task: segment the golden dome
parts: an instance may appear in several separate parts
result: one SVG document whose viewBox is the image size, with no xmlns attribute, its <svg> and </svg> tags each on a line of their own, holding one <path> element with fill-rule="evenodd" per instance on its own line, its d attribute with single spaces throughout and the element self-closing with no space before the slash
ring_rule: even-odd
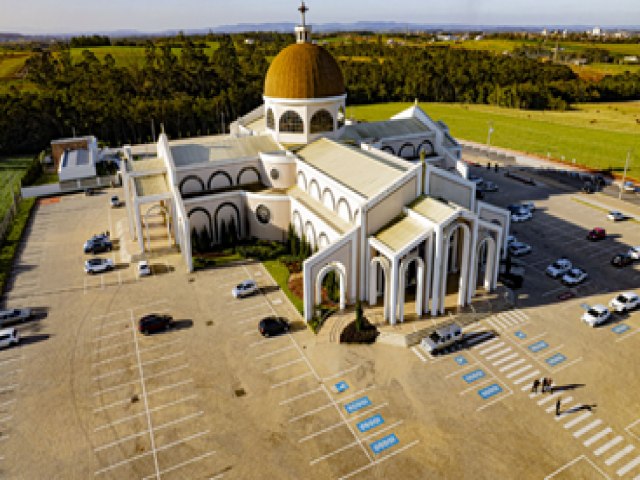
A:
<svg viewBox="0 0 640 480">
<path fill-rule="evenodd" d="M 344 80 L 339 65 L 330 53 L 322 47 L 309 43 L 296 43 L 287 47 L 278 54 L 271 63 L 266 76 L 264 94 L 269 97 L 292 99 L 318 98 L 339 96 L 345 94 Z"/>
</svg>

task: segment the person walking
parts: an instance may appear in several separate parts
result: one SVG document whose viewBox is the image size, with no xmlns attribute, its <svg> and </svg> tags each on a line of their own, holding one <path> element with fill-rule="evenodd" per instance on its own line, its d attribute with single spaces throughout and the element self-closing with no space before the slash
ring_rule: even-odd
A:
<svg viewBox="0 0 640 480">
<path fill-rule="evenodd" d="M 538 388 L 540 384 L 540 380 L 536 378 L 533 382 L 532 388 L 531 391 L 535 393 L 537 393 Z"/>
<path fill-rule="evenodd" d="M 547 385 L 547 379 L 545 376 L 542 380 L 541 392 L 544 393 L 546 391 Z"/>
<path fill-rule="evenodd" d="M 553 382 L 551 378 L 548 378 L 547 381 L 547 390 L 549 393 L 553 393 L 553 385 L 552 387 Z"/>
<path fill-rule="evenodd" d="M 556 404 L 555 415 L 558 416 L 560 415 L 561 402 L 561 398 L 559 397 L 556 402 Z"/>
</svg>

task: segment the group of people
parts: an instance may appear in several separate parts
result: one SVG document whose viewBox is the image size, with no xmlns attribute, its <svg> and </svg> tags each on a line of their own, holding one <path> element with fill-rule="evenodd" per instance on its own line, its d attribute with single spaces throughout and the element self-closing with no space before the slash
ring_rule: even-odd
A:
<svg viewBox="0 0 640 480">
<path fill-rule="evenodd" d="M 531 391 L 537 393 L 539 387 L 541 387 L 541 392 L 543 393 L 547 392 L 552 393 L 553 391 L 553 386 L 552 388 L 553 380 L 550 378 L 545 377 L 541 380 L 536 378 L 533 383 Z"/>
</svg>

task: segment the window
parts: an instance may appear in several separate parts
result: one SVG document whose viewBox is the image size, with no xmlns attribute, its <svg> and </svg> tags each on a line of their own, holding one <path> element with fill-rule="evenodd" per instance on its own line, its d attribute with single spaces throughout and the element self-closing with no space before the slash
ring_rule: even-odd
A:
<svg viewBox="0 0 640 480">
<path fill-rule="evenodd" d="M 268 129 L 275 130 L 275 119 L 272 108 L 267 110 L 266 121 L 266 125 Z"/>
<path fill-rule="evenodd" d="M 337 117 L 337 128 L 340 128 L 344 126 L 345 122 L 345 111 L 343 106 L 340 106 Z"/>
<path fill-rule="evenodd" d="M 318 111 L 312 116 L 311 120 L 310 129 L 310 133 L 315 133 L 328 132 L 333 131 L 333 118 L 331 114 L 326 110 L 323 109 Z"/>
<path fill-rule="evenodd" d="M 278 169 L 274 168 L 270 171 L 270 175 L 273 181 L 274 180 L 278 180 L 279 176 L 279 172 Z"/>
<path fill-rule="evenodd" d="M 259 205 L 256 209 L 256 216 L 259 222 L 265 224 L 269 223 L 271 214 L 269 208 L 264 205 Z"/>
<path fill-rule="evenodd" d="M 279 126 L 279 132 L 299 133 L 303 133 L 304 131 L 303 121 L 299 114 L 293 111 L 287 111 L 280 117 Z"/>
</svg>

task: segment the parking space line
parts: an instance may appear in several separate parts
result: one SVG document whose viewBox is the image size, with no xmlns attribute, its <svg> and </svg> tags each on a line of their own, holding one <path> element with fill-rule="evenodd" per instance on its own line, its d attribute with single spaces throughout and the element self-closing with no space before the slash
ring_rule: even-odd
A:
<svg viewBox="0 0 640 480">
<path fill-rule="evenodd" d="M 11 416 L 7 416 L 7 417 L 0 418 L 0 423 L 4 423 L 9 421 L 13 418 L 12 414 Z"/>
<path fill-rule="evenodd" d="M 94 368 L 100 365 L 104 365 L 105 364 L 114 362 L 125 358 L 129 358 L 133 352 L 129 352 L 129 353 L 115 357 L 103 360 L 92 364 L 93 369 Z"/>
<path fill-rule="evenodd" d="M 613 431 L 610 427 L 607 427 L 596 434 L 589 438 L 584 442 L 583 441 L 584 446 L 589 446 Z"/>
<path fill-rule="evenodd" d="M 499 359 L 492 363 L 493 366 L 497 366 L 503 363 L 519 356 L 519 354 L 514 352 L 515 353 L 506 356 L 500 359 Z"/>
<path fill-rule="evenodd" d="M 292 423 L 301 419 L 302 419 L 326 409 L 331 407 L 334 405 L 331 403 L 329 403 L 322 406 L 306 412 L 293 418 L 289 419 L 289 422 Z"/>
<path fill-rule="evenodd" d="M 395 422 L 377 430 L 373 433 L 369 435 L 362 438 L 363 441 L 368 441 L 373 438 L 381 435 L 387 431 L 400 425 L 403 423 L 403 419 Z"/>
<path fill-rule="evenodd" d="M 277 354 L 286 351 L 291 350 L 295 348 L 293 345 L 291 345 L 279 349 L 275 351 L 264 354 L 257 357 L 256 356 L 256 360 L 260 360 Z"/>
<path fill-rule="evenodd" d="M 308 377 L 312 375 L 312 372 L 307 372 L 307 373 L 294 377 L 290 378 L 286 380 L 276 384 L 272 384 L 271 387 L 273 389 L 289 384 L 302 379 Z"/>
<path fill-rule="evenodd" d="M 558 368 L 553 369 L 553 372 L 557 372 L 575 364 L 583 360 L 583 357 L 580 357 Z"/>
<path fill-rule="evenodd" d="M 124 324 L 128 325 L 128 320 L 127 318 L 124 318 L 114 321 L 103 324 L 101 324 L 95 327 L 95 330 L 100 330 L 104 329 L 108 327 L 112 327 L 115 325 L 120 325 Z"/>
<path fill-rule="evenodd" d="M 335 429 L 339 427 L 346 427 L 345 423 L 341 421 L 340 422 L 313 433 L 301 438 L 298 443 L 302 443 L 322 434 Z"/>
<path fill-rule="evenodd" d="M 233 313 L 236 314 L 241 314 L 248 311 L 254 310 L 260 308 L 265 308 L 269 305 L 266 305 L 263 300 L 261 304 L 249 306 L 245 308 L 239 309 L 235 309 L 234 307 Z"/>
<path fill-rule="evenodd" d="M 94 448 L 94 452 L 99 452 L 118 445 L 134 438 L 147 434 L 149 430 L 143 430 L 143 431 L 129 435 L 125 437 L 122 437 L 114 441 L 107 444 L 104 444 L 98 447 Z"/>
<path fill-rule="evenodd" d="M 234 323 L 241 325 L 248 323 L 252 323 L 255 322 L 263 317 L 263 315 L 259 315 L 255 317 L 251 317 L 247 319 L 241 320 Z M 266 339 L 264 340 L 269 340 L 267 339 Z"/>
<path fill-rule="evenodd" d="M 480 386 L 490 382 L 494 382 L 498 381 L 498 379 L 492 375 L 490 375 L 483 380 L 472 384 L 473 385 L 463 390 L 459 393 L 459 395 L 463 395 L 477 389 Z"/>
<path fill-rule="evenodd" d="M 116 332 L 106 335 L 98 337 L 97 337 L 92 341 L 95 343 L 99 342 L 102 340 L 108 339 L 117 336 L 125 334 L 129 334 L 132 333 L 128 330 L 121 330 L 123 331 Z"/>
<path fill-rule="evenodd" d="M 358 440 L 356 440 L 337 449 L 329 453 L 310 461 L 309 465 L 314 465 L 319 462 L 327 459 L 335 455 L 344 451 L 352 448 L 358 445 Z"/>
<path fill-rule="evenodd" d="M 277 366 L 264 370 L 263 373 L 265 374 L 285 368 L 294 364 L 299 363 L 304 361 L 304 359 L 300 358 L 293 360 Z"/>
<path fill-rule="evenodd" d="M 319 387 L 312 390 L 306 392 L 287 399 L 280 402 L 279 405 L 284 405 L 303 398 L 312 395 L 321 391 L 322 391 L 322 387 Z"/>
<path fill-rule="evenodd" d="M 16 361 L 22 360 L 23 359 L 22 355 L 21 357 L 14 357 L 0 361 L 0 365 L 5 365 L 3 364 L 10 363 Z"/>
<path fill-rule="evenodd" d="M 576 463 L 581 460 L 585 460 L 597 471 L 606 479 L 610 479 L 610 477 L 605 473 L 590 459 L 586 455 L 581 455 L 564 465 L 545 477 L 544 480 L 550 480 L 564 470 L 570 467 Z"/>
<path fill-rule="evenodd" d="M 141 349 L 140 348 L 140 353 L 144 353 L 155 350 L 159 348 L 160 348 L 171 345 L 176 346 L 174 345 L 178 342 L 174 341 L 168 341 L 166 342 L 162 342 L 162 343 Z"/>
<path fill-rule="evenodd" d="M 639 456 L 621 468 L 616 472 L 618 476 L 620 476 L 624 475 L 628 472 L 635 467 L 640 464 L 640 456 Z M 633 480 L 637 480 L 639 476 L 635 476 Z"/>
<path fill-rule="evenodd" d="M 140 364 L 143 366 L 151 365 L 157 363 L 170 359 L 175 358 L 179 356 L 184 355 L 184 351 L 181 351 L 155 359 L 143 362 Z"/>
<path fill-rule="evenodd" d="M 504 400 L 504 398 L 505 398 L 512 395 L 513 391 L 504 383 L 498 381 L 498 383 L 503 385 L 506 389 L 509 392 L 504 395 L 499 395 L 498 397 L 491 401 L 482 405 L 476 409 L 477 412 L 481 411 L 490 406 L 494 404 Z"/>
<path fill-rule="evenodd" d="M 148 391 L 147 394 L 150 395 L 175 388 L 185 385 L 189 383 L 193 383 L 195 381 L 192 379 L 189 379 L 169 385 L 163 386 L 153 390 Z"/>
<path fill-rule="evenodd" d="M 145 457 L 151 454 L 153 452 L 146 452 L 126 459 L 96 471 L 94 475 L 97 476 L 117 468 L 123 465 L 125 465 L 134 461 Z"/>
<path fill-rule="evenodd" d="M 445 378 L 450 378 L 456 376 L 458 376 L 463 372 L 471 368 L 477 367 L 479 365 L 476 363 L 469 363 L 465 365 L 464 364 L 464 368 L 462 368 L 446 375 Z"/>
<path fill-rule="evenodd" d="M 125 398 L 127 399 L 122 399 L 107 405 L 100 407 L 94 409 L 93 411 L 94 413 L 98 413 L 102 411 L 107 410 L 116 406 L 125 404 L 132 403 L 131 399 L 129 398 Z"/>
<path fill-rule="evenodd" d="M 412 349 L 411 350 L 421 361 L 425 363 L 428 361 L 419 350 L 419 348 L 418 346 L 414 346 L 410 348 Z"/>
<path fill-rule="evenodd" d="M 203 459 L 215 454 L 215 451 L 211 451 L 193 458 L 189 460 L 185 461 L 161 471 L 162 472 L 158 472 L 163 475 L 170 472 L 178 469 L 183 467 L 187 465 Z M 151 476 L 144 477 L 145 480 L 148 479 L 153 478 L 153 475 Z M 223 478 L 220 474 L 219 476 L 213 478 Z"/>
<path fill-rule="evenodd" d="M 125 342 L 121 342 L 109 345 L 105 347 L 95 350 L 94 351 L 95 354 L 100 354 L 105 352 L 106 351 L 112 350 L 118 348 L 128 345 L 130 345 L 129 341 Z"/>
<path fill-rule="evenodd" d="M 354 366 L 349 368 L 345 370 L 339 372 L 328 377 L 325 377 L 321 379 L 324 382 L 340 377 L 357 369 L 361 366 L 360 365 L 356 365 Z"/>
<path fill-rule="evenodd" d="M 485 355 L 485 354 L 490 352 L 505 345 L 505 343 L 504 342 L 501 342 L 494 344 L 489 347 L 482 350 L 478 352 L 481 355 Z"/>
<path fill-rule="evenodd" d="M 579 430 L 573 433 L 574 438 L 578 438 L 594 428 L 602 424 L 602 420 L 601 419 L 597 419 L 585 426 Z"/>
<path fill-rule="evenodd" d="M 353 416 L 350 416 L 346 421 L 351 422 L 360 418 L 364 416 L 366 416 L 387 406 L 388 406 L 388 402 L 384 402 L 381 404 L 365 410 L 360 413 Z"/>
<path fill-rule="evenodd" d="M 127 386 L 135 384 L 139 382 L 139 380 L 135 380 L 131 381 L 120 384 L 103 389 L 94 393 L 93 392 L 93 396 L 98 396 L 104 393 L 105 393 Z"/>
<path fill-rule="evenodd" d="M 6 386 L 0 387 L 0 392 L 10 391 L 13 390 L 19 386 L 16 384 L 11 384 Z"/>
<path fill-rule="evenodd" d="M 593 415 L 589 410 L 581 415 L 573 419 L 565 424 L 564 427 L 566 429 L 572 428 L 575 425 L 588 418 Z"/>
<path fill-rule="evenodd" d="M 565 405 L 572 401 L 573 399 L 573 397 L 571 396 L 565 397 L 567 398 L 562 399 L 562 404 Z M 550 405 L 552 406 L 546 408 L 545 412 L 547 413 L 551 413 L 555 411 L 556 409 L 556 405 Z M 560 418 L 559 416 L 556 418 Z"/>
<path fill-rule="evenodd" d="M 610 457 L 605 462 L 606 465 L 609 466 L 615 463 L 635 449 L 635 446 L 630 444 L 626 446 L 626 447 Z"/>
<path fill-rule="evenodd" d="M 93 381 L 97 381 L 111 376 L 117 375 L 124 372 L 129 371 L 131 367 L 127 367 L 119 369 L 100 375 L 96 376 L 92 378 Z"/>
<path fill-rule="evenodd" d="M 503 349 L 492 353 L 491 354 L 486 356 L 486 360 L 491 360 L 498 357 L 503 355 L 512 351 L 512 347 L 507 347 Z"/>
<path fill-rule="evenodd" d="M 147 380 L 170 374 L 190 367 L 188 363 L 171 369 L 164 370 L 158 373 L 146 376 Z"/>
<path fill-rule="evenodd" d="M 614 446 L 623 441 L 625 439 L 621 436 L 617 436 L 600 447 L 594 451 L 595 456 L 599 456 L 601 455 L 610 449 Z"/>
<path fill-rule="evenodd" d="M 374 460 L 370 463 L 346 475 L 342 476 L 339 480 L 345 480 L 366 470 L 385 461 L 406 450 L 414 446 L 419 443 L 419 440 L 414 440 L 414 441 L 404 446 L 399 448 L 388 454 L 380 458 Z"/>
<path fill-rule="evenodd" d="M 1 403 L 0 404 L 0 408 L 1 408 L 8 405 L 16 402 L 16 399 L 12 399 L 5 401 Z"/>
<path fill-rule="evenodd" d="M 625 340 L 630 337 L 640 332 L 640 329 L 637 329 L 632 332 L 627 334 L 622 337 L 615 340 L 617 342 L 619 342 Z"/>
<path fill-rule="evenodd" d="M 511 372 L 506 375 L 506 378 L 510 379 L 532 368 L 532 367 L 530 364 Z"/>
<path fill-rule="evenodd" d="M 201 437 L 210 433 L 210 430 L 205 430 L 181 439 L 175 441 L 157 448 L 158 452 L 166 450 L 171 448 L 179 444 L 184 443 L 195 438 Z M 150 476 L 145 478 L 151 478 Z"/>
<path fill-rule="evenodd" d="M 499 367 L 499 372 L 504 372 L 524 363 L 525 363 L 526 360 L 522 358 L 519 359 L 514 361 L 500 368 Z"/>
</svg>

